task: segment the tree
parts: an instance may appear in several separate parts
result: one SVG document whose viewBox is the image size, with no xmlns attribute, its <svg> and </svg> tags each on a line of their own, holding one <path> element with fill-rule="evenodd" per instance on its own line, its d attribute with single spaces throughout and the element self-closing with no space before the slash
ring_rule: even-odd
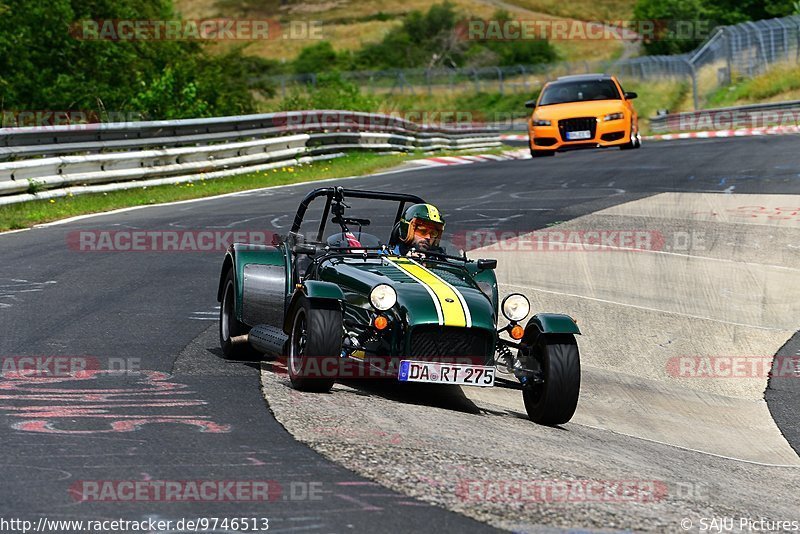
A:
<svg viewBox="0 0 800 534">
<path fill-rule="evenodd" d="M 239 48 L 220 56 L 208 53 L 207 47 L 198 42 L 169 40 L 92 40 L 81 34 L 82 20 L 171 20 L 177 18 L 170 0 L 51 0 L 45 4 L 37 0 L 14 0 L 13 10 L 6 0 L 0 0 L 0 106 L 5 110 L 50 110 L 129 114 L 137 113 L 156 119 L 247 113 L 255 110 L 255 102 L 246 81 L 250 77 L 268 68 L 269 62 L 248 60 Z"/>
<path fill-rule="evenodd" d="M 696 34 L 697 39 L 688 38 L 677 29 L 678 23 L 685 22 L 692 24 L 702 22 L 706 28 L 712 28 L 716 26 L 737 24 L 747 21 L 786 16 L 800 12 L 800 3 L 796 0 L 638 0 L 634 9 L 634 18 L 638 20 L 655 21 L 657 30 L 654 39 L 644 42 L 645 50 L 650 54 L 673 54 L 691 51 L 702 43 L 703 34 Z"/>
<path fill-rule="evenodd" d="M 698 38 L 689 38 L 676 32 L 676 23 L 680 21 L 687 21 L 691 23 L 706 20 L 708 13 L 701 0 L 638 0 L 634 8 L 634 19 L 642 21 L 654 21 L 656 26 L 655 35 L 648 39 L 647 35 L 643 46 L 648 54 L 677 54 L 691 51 L 699 45 L 702 39 Z"/>
</svg>

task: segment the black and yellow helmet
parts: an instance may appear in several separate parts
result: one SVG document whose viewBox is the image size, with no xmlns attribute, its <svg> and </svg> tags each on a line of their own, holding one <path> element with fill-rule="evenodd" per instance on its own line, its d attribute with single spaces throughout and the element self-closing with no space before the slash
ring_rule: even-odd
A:
<svg viewBox="0 0 800 534">
<path fill-rule="evenodd" d="M 409 244 L 413 239 L 415 226 L 420 222 L 424 221 L 436 227 L 439 231 L 439 238 L 444 230 L 445 222 L 437 208 L 430 204 L 416 204 L 407 208 L 403 214 L 399 222 L 399 236 L 402 241 Z M 434 246 L 438 246 L 439 239 L 435 240 Z"/>
</svg>

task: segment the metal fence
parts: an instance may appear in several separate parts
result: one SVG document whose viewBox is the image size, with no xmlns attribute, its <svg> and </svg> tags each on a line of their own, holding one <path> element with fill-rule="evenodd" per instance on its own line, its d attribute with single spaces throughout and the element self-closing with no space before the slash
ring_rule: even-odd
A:
<svg viewBox="0 0 800 534">
<path fill-rule="evenodd" d="M 650 123 L 651 131 L 660 133 L 664 132 L 700 130 L 715 130 L 764 129 L 772 127 L 782 128 L 797 126 L 800 122 L 800 100 L 782 102 L 755 104 L 741 106 L 663 115 L 651 118 Z"/>
<path fill-rule="evenodd" d="M 629 79 L 648 80 L 658 78 L 684 79 L 692 84 L 695 109 L 699 109 L 704 101 L 714 90 L 737 79 L 752 77 L 761 73 L 770 66 L 782 62 L 796 64 L 800 59 L 800 15 L 715 28 L 712 36 L 693 52 L 668 56 L 645 56 L 612 61 L 561 62 L 553 64 L 447 69 L 399 69 L 383 71 L 343 72 L 342 77 L 358 84 L 362 89 L 373 94 L 432 94 L 459 90 L 508 92 L 529 94 L 548 80 L 562 75 L 595 72 L 610 72 Z M 283 97 L 293 88 L 317 85 L 317 74 L 303 74 L 269 77 Z"/>
<path fill-rule="evenodd" d="M 626 60 L 614 65 L 620 75 L 645 79 L 656 77 L 684 77 L 692 80 L 695 109 L 699 109 L 704 99 L 713 91 L 738 79 L 757 76 L 773 65 L 781 63 L 796 64 L 800 61 L 800 16 L 789 17 L 749 22 L 736 25 L 719 27 L 705 43 L 691 53 L 669 56 L 648 56 Z"/>
<path fill-rule="evenodd" d="M 498 130 L 481 125 L 441 126 L 424 126 L 393 116 L 333 110 L 313 110 L 282 113 L 168 121 L 91 124 L 42 128 L 18 128 L 0 129 L 0 205 L 85 193 L 92 193 L 219 178 L 240 174 L 263 171 L 337 157 L 348 151 L 399 152 L 484 149 L 501 146 Z"/>
</svg>

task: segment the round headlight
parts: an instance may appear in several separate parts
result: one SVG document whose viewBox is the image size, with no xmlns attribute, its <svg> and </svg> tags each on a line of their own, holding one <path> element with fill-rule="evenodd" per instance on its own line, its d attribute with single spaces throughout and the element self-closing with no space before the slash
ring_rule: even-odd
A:
<svg viewBox="0 0 800 534">
<path fill-rule="evenodd" d="M 504 299 L 501 306 L 503 315 L 511 321 L 519 322 L 526 318 L 530 311 L 530 304 L 527 298 L 521 294 L 511 294 Z"/>
<path fill-rule="evenodd" d="M 394 288 L 386 284 L 379 284 L 373 288 L 370 294 L 370 303 L 378 310 L 385 311 L 393 307 L 397 301 L 397 295 Z"/>
</svg>

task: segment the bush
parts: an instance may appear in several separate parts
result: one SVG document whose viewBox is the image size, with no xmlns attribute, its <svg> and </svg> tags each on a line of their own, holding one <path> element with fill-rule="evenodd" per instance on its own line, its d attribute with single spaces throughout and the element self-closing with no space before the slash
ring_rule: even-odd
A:
<svg viewBox="0 0 800 534">
<path fill-rule="evenodd" d="M 14 0 L 13 10 L 6 0 L 0 0 L 0 87 L 0 102 L 5 110 L 63 110 L 126 113 L 137 113 L 157 119 L 248 113 L 255 110 L 255 100 L 246 81 L 270 63 L 244 57 L 240 48 L 218 57 L 207 53 L 204 44 L 188 41 L 131 41 L 81 40 L 71 35 L 72 25 L 86 19 L 143 19 L 168 20 L 176 18 L 171 0 L 52 0 L 44 4 L 36 0 Z M 255 89 L 269 95 L 270 89 L 261 85 Z"/>
<path fill-rule="evenodd" d="M 330 42 L 326 41 L 321 41 L 320 43 L 303 48 L 298 56 L 293 63 L 293 68 L 296 73 L 300 74 L 325 72 L 335 70 L 337 65 L 337 55 Z"/>
<path fill-rule="evenodd" d="M 466 18 L 459 14 L 453 4 L 448 1 L 431 6 L 427 12 L 413 11 L 406 16 L 402 25 L 390 31 L 381 42 L 364 46 L 345 60 L 343 55 L 338 58 L 340 64 L 354 70 L 383 70 L 397 68 L 413 68 L 460 67 L 467 66 L 533 64 L 556 60 L 556 52 L 547 40 L 523 41 L 466 41 L 459 30 L 459 21 Z M 494 20 L 510 18 L 507 12 L 499 11 L 492 16 Z"/>
<path fill-rule="evenodd" d="M 295 89 L 279 103 L 278 110 L 285 111 L 319 109 L 365 111 L 374 111 L 378 106 L 378 101 L 373 97 L 362 94 L 356 85 L 343 79 L 338 73 L 319 74 L 315 87 L 308 86 L 305 91 L 299 89 Z"/>
</svg>

